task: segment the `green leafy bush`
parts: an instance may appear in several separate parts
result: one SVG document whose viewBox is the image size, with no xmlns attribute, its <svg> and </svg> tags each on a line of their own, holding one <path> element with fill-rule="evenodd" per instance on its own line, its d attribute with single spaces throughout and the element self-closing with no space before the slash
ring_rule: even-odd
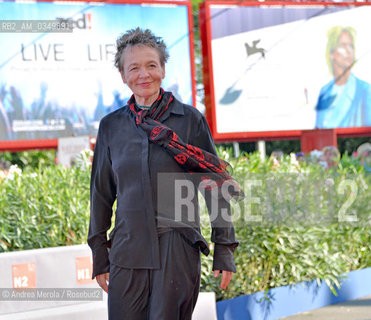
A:
<svg viewBox="0 0 371 320">
<path fill-rule="evenodd" d="M 49 166 L 55 164 L 56 150 L 31 150 L 33 151 L 11 152 L 0 152 L 0 162 L 11 164 L 15 164 L 22 169 L 25 168 L 37 168 L 41 166 Z"/>
<path fill-rule="evenodd" d="M 326 170 L 317 164 L 297 162 L 294 156 L 286 156 L 281 162 L 270 159 L 262 162 L 258 154 L 232 159 L 229 153 L 220 149 L 220 154 L 234 166 L 234 174 L 247 192 L 246 181 L 256 181 L 251 196 L 246 193 L 246 200 L 233 206 L 240 216 L 234 219 L 236 234 L 240 244 L 235 253 L 235 259 L 238 271 L 233 277 L 232 285 L 225 291 L 220 290 L 218 281 L 208 276 L 212 265 L 212 257 L 203 258 L 202 289 L 206 291 L 216 291 L 218 299 L 224 299 L 281 286 L 317 279 L 318 283 L 324 280 L 335 294 L 343 273 L 371 266 L 371 232 L 370 228 L 371 196 L 371 179 L 366 177 L 359 163 L 345 155 L 336 170 Z M 204 207 L 204 222 L 207 214 Z"/>
<path fill-rule="evenodd" d="M 90 169 L 82 167 L 66 168 L 62 166 L 53 166 L 23 171 L 13 165 L 7 176 L 0 176 L 0 224 L 1 228 L 0 245 L 0 251 L 9 251 L 69 245 L 85 243 L 88 228 L 89 208 L 89 191 Z"/>
<path fill-rule="evenodd" d="M 243 155 L 237 159 L 231 157 L 231 150 L 219 150 L 219 154 L 231 163 L 234 169 L 233 174 L 244 188 L 246 200 L 232 205 L 236 235 L 240 243 L 235 253 L 237 270 L 228 289 L 222 292 L 219 287 L 220 280 L 212 277 L 212 256 L 202 258 L 202 290 L 215 291 L 219 300 L 290 284 L 317 279 L 326 282 L 334 292 L 339 283 L 342 273 L 371 266 L 370 196 L 371 182 L 365 175 L 360 165 L 350 157 L 344 156 L 336 170 L 326 170 L 317 165 L 304 162 L 298 163 L 294 156 L 287 156 L 280 161 L 269 159 L 262 161 L 258 154 Z M 89 158 L 86 154 L 77 166 L 69 169 L 58 166 L 39 167 L 35 169 L 25 168 L 22 172 L 13 166 L 7 176 L 0 173 L 0 252 L 86 243 L 89 217 L 89 185 L 90 173 Z M 210 229 L 205 204 L 201 201 L 202 210 L 203 234 L 210 239 Z"/>
</svg>

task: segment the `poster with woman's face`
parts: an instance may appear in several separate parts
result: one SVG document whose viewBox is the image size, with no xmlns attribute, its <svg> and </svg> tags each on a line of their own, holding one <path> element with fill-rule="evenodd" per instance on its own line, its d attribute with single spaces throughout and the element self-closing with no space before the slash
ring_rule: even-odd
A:
<svg viewBox="0 0 371 320">
<path fill-rule="evenodd" d="M 216 126 L 218 133 L 278 131 L 371 126 L 371 44 L 369 40 L 371 27 L 371 5 L 343 7 L 325 6 L 250 6 L 226 6 L 210 4 L 212 39 L 211 43 L 215 104 Z"/>
<path fill-rule="evenodd" d="M 162 37 L 168 46 L 170 57 L 166 67 L 166 74 L 163 84 L 164 90 L 170 90 L 182 101 L 189 104 L 193 103 L 189 32 L 188 9 L 187 5 L 181 3 L 167 4 L 113 4 L 77 2 L 73 3 L 43 2 L 30 3 L 0 2 L 1 20 L 0 41 L 1 45 L 0 58 L 0 140 L 47 139 L 80 135 L 95 135 L 101 118 L 108 113 L 124 106 L 131 93 L 123 83 L 120 75 L 114 64 L 116 38 L 128 30 L 138 27 L 151 29 L 155 35 Z M 46 28 L 48 23 L 59 22 L 69 22 L 72 26 L 72 32 L 43 32 L 37 28 Z"/>
</svg>

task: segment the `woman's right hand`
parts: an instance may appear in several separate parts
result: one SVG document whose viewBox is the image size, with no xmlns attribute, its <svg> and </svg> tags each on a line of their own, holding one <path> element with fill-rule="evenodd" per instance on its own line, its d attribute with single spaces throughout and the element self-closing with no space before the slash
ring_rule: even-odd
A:
<svg viewBox="0 0 371 320">
<path fill-rule="evenodd" d="M 95 277 L 96 280 L 100 287 L 107 293 L 108 293 L 108 287 L 109 277 L 109 273 L 103 273 L 105 274 L 100 274 Z"/>
</svg>

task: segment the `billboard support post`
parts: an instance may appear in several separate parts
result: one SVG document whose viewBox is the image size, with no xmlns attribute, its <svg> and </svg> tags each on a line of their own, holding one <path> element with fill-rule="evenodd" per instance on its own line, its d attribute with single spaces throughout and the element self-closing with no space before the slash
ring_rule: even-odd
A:
<svg viewBox="0 0 371 320">
<path fill-rule="evenodd" d="M 234 155 L 236 158 L 239 157 L 240 153 L 239 143 L 237 142 L 233 142 Z"/>
<path fill-rule="evenodd" d="M 258 140 L 257 143 L 257 148 L 260 154 L 261 159 L 264 160 L 266 157 L 266 145 L 264 140 Z"/>
<path fill-rule="evenodd" d="M 320 130 L 308 130 L 302 131 L 301 138 L 300 137 L 301 143 L 301 149 L 303 153 L 308 153 L 314 150 L 321 150 L 327 146 L 332 146 L 337 147 L 337 135 L 335 129 L 324 129 Z"/>
</svg>

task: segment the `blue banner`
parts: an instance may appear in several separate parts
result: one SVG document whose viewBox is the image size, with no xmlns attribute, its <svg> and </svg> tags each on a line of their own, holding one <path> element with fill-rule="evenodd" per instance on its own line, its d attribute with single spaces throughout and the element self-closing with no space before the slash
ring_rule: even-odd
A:
<svg viewBox="0 0 371 320">
<path fill-rule="evenodd" d="M 49 139 L 69 136 L 86 135 L 96 135 L 100 119 L 106 114 L 123 106 L 132 93 L 124 84 L 117 69 L 113 66 L 116 39 L 127 30 L 138 27 L 151 29 L 156 35 L 163 38 L 169 50 L 170 58 L 166 66 L 166 76 L 163 82 L 164 89 L 172 91 L 177 98 L 186 103 L 192 104 L 192 87 L 188 11 L 188 7 L 177 2 L 171 5 L 147 4 L 94 4 L 78 3 L 70 4 L 54 2 L 28 3 L 0 2 L 0 41 L 2 50 L 0 52 L 0 140 Z M 72 32 L 55 32 L 46 29 L 52 26 L 53 22 L 66 23 L 72 28 Z"/>
</svg>

